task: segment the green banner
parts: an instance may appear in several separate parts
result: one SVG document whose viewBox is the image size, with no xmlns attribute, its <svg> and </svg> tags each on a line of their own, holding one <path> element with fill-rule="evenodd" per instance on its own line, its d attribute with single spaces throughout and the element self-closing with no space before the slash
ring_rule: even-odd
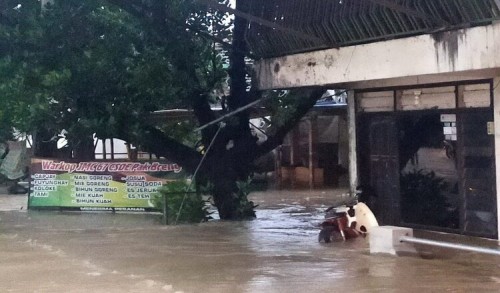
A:
<svg viewBox="0 0 500 293">
<path fill-rule="evenodd" d="M 29 203 L 29 208 L 76 208 L 82 210 L 135 210 L 139 211 L 155 209 L 152 199 L 162 185 L 166 182 L 186 178 L 182 168 L 175 164 L 163 162 L 68 162 L 32 158 Z"/>
</svg>

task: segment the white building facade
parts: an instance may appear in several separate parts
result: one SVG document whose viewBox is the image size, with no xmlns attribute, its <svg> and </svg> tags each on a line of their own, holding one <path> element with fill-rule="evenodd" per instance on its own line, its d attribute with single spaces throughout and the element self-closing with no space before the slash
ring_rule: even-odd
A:
<svg viewBox="0 0 500 293">
<path fill-rule="evenodd" d="M 316 86 L 349 90 L 348 100 L 350 117 L 350 179 L 352 188 L 358 184 L 369 185 L 374 194 L 373 204 L 383 224 L 430 227 L 451 232 L 496 238 L 500 229 L 500 193 L 497 187 L 500 182 L 500 23 L 494 22 L 479 26 L 369 43 L 261 59 L 254 64 L 260 90 L 285 89 Z M 425 177 L 426 183 L 415 187 L 413 183 Z"/>
</svg>

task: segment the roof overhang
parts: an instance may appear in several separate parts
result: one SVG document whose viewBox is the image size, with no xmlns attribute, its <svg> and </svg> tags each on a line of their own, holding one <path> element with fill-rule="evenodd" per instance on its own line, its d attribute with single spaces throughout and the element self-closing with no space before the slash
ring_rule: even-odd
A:
<svg viewBox="0 0 500 293">
<path fill-rule="evenodd" d="M 317 0 L 308 1 L 304 0 L 250 0 L 249 11 L 245 14 L 253 16 L 247 19 L 250 23 L 246 38 L 253 55 L 262 58 L 275 57 L 330 48 L 336 48 L 436 32 L 486 25 L 500 19 L 500 0 L 449 0 L 445 1 L 429 0 L 337 0 L 333 1 Z"/>
</svg>

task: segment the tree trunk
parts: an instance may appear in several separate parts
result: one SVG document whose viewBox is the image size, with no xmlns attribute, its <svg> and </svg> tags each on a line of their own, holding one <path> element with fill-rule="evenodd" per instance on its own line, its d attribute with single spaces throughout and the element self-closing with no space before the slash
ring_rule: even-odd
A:
<svg viewBox="0 0 500 293">
<path fill-rule="evenodd" d="M 247 196 L 244 190 L 239 190 L 237 183 L 239 181 L 237 168 L 238 164 L 234 162 L 233 157 L 226 154 L 225 158 L 217 156 L 210 159 L 210 170 L 209 179 L 214 186 L 213 193 L 214 203 L 218 210 L 220 219 L 225 220 L 239 220 L 253 218 L 255 217 L 254 207 L 253 202 L 248 201 Z"/>
<path fill-rule="evenodd" d="M 240 189 L 238 191 L 237 180 L 246 180 L 250 174 L 251 171 L 249 167 L 251 159 L 248 152 L 244 151 L 250 146 L 253 146 L 256 141 L 252 136 L 249 125 L 249 116 L 248 111 L 243 111 L 235 115 L 234 119 L 228 121 L 226 128 L 224 129 L 220 143 L 215 154 L 216 160 L 210 160 L 214 163 L 209 167 L 214 171 L 210 175 L 210 180 L 214 185 L 214 202 L 218 210 L 221 219 L 236 220 L 243 219 L 256 216 L 253 210 L 253 203 L 248 202 L 246 195 Z M 245 33 L 248 23 L 245 19 L 235 16 L 232 45 L 232 50 L 230 56 L 230 68 L 229 72 L 230 82 L 230 96 L 228 100 L 228 105 L 229 111 L 233 111 L 250 103 L 247 91 L 245 55 L 248 51 L 247 45 L 245 39 Z M 246 12 L 250 1 L 236 0 L 236 5 L 237 9 Z M 232 147 L 227 146 L 231 143 Z"/>
<path fill-rule="evenodd" d="M 75 159 L 79 161 L 91 161 L 95 160 L 95 152 L 94 141 L 90 136 L 89 138 L 85 138 L 81 139 L 78 143 L 74 144 L 73 151 L 73 159 Z"/>
<path fill-rule="evenodd" d="M 236 15 L 234 25 L 232 45 L 233 49 L 230 55 L 230 68 L 229 72 L 230 84 L 230 96 L 228 100 L 228 106 L 230 111 L 233 111 L 241 107 L 246 105 L 250 102 L 248 93 L 247 92 L 247 84 L 246 79 L 247 73 L 246 68 L 245 57 L 248 52 L 248 48 L 246 43 L 245 36 L 246 29 L 248 25 L 248 21 Z M 236 125 L 238 133 L 243 137 L 251 135 L 249 124 L 249 115 L 248 111 L 242 111 L 235 116 L 238 120 Z M 236 5 L 237 9 L 244 12 L 248 11 L 249 1 L 243 0 L 237 0 Z"/>
<path fill-rule="evenodd" d="M 235 191 L 236 187 L 235 181 L 224 177 L 220 177 L 212 181 L 214 185 L 213 195 L 214 199 L 214 203 L 218 210 L 220 219 L 225 220 L 234 220 L 242 218 L 242 217 L 238 215 L 238 204 L 237 199 L 235 195 Z"/>
<path fill-rule="evenodd" d="M 56 157 L 57 149 L 57 140 L 51 140 L 53 135 L 46 130 L 40 128 L 33 136 L 33 155 L 36 157 L 51 158 Z"/>
</svg>

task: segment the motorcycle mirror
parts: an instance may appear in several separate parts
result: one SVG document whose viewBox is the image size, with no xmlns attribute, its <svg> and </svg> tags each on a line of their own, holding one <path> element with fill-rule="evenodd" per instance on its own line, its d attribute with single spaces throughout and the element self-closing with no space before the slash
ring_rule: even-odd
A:
<svg viewBox="0 0 500 293">
<path fill-rule="evenodd" d="M 350 207 L 348 211 L 349 212 L 347 212 L 350 217 L 354 217 L 355 215 L 355 209 L 352 207 Z"/>
</svg>

